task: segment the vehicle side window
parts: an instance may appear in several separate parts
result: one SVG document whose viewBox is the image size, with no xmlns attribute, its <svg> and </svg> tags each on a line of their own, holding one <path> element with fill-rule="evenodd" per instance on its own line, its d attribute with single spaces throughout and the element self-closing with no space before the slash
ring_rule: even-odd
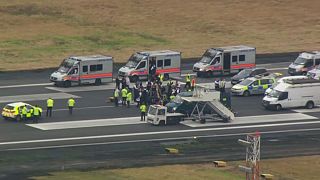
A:
<svg viewBox="0 0 320 180">
<path fill-rule="evenodd" d="M 258 74 L 258 71 L 257 70 L 253 70 L 250 74 L 250 76 L 254 76 Z"/>
<path fill-rule="evenodd" d="M 258 86 L 259 85 L 259 81 L 257 80 L 253 82 L 252 85 L 254 86 Z"/>
<path fill-rule="evenodd" d="M 158 111 L 158 115 L 165 115 L 165 109 L 159 109 Z"/>
<path fill-rule="evenodd" d="M 97 71 L 102 71 L 103 69 L 103 65 L 102 64 L 98 64 L 97 67 Z"/>
<path fill-rule="evenodd" d="M 162 67 L 163 65 L 163 60 L 157 60 L 157 67 Z"/>
<path fill-rule="evenodd" d="M 137 68 L 138 69 L 145 68 L 146 64 L 146 61 L 142 61 L 142 63 L 141 61 Z"/>
<path fill-rule="evenodd" d="M 232 62 L 237 62 L 238 60 L 238 56 L 232 56 Z"/>
<path fill-rule="evenodd" d="M 97 70 L 97 66 L 95 65 L 90 65 L 90 71 L 93 72 Z"/>
<path fill-rule="evenodd" d="M 259 69 L 258 72 L 258 74 L 263 74 L 267 72 L 266 69 Z"/>
<path fill-rule="evenodd" d="M 261 81 L 261 85 L 264 85 L 269 84 L 269 79 L 261 79 L 260 83 Z"/>
<path fill-rule="evenodd" d="M 315 59 L 315 65 L 319 65 L 320 63 L 320 59 Z"/>
<path fill-rule="evenodd" d="M 88 66 L 87 65 L 85 66 L 82 67 L 82 72 L 88 72 Z"/>
<path fill-rule="evenodd" d="M 245 61 L 245 55 L 239 55 L 239 61 Z"/>
<path fill-rule="evenodd" d="M 216 63 L 220 63 L 220 57 L 218 57 L 214 60 L 216 60 Z"/>
<path fill-rule="evenodd" d="M 281 92 L 279 96 L 278 100 L 284 100 L 288 98 L 288 92 Z"/>
<path fill-rule="evenodd" d="M 171 66 L 171 59 L 165 59 L 164 64 L 164 66 Z"/>
<path fill-rule="evenodd" d="M 273 84 L 274 82 L 274 80 L 273 79 L 269 79 L 269 84 Z"/>
<path fill-rule="evenodd" d="M 305 62 L 305 67 L 309 67 L 313 66 L 313 59 L 308 59 L 306 63 Z"/>
</svg>

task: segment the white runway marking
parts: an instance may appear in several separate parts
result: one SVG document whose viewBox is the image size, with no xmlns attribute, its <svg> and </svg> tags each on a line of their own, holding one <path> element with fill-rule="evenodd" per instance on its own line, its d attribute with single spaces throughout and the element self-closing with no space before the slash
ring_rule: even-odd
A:
<svg viewBox="0 0 320 180">
<path fill-rule="evenodd" d="M 47 123 L 31 124 L 27 124 L 28 126 L 43 130 L 53 130 L 64 129 L 83 128 L 93 127 L 108 126 L 126 125 L 133 124 L 141 124 L 146 122 L 140 121 L 140 117 L 127 117 L 125 118 L 117 118 L 105 119 L 89 120 L 71 121 L 57 122 Z"/>
<path fill-rule="evenodd" d="M 71 97 L 76 98 L 80 98 L 79 96 L 71 95 L 73 94 L 61 93 L 47 93 L 45 94 L 40 94 L 22 95 L 8 96 L 4 96 L 0 97 L 0 103 L 9 102 L 15 102 L 26 101 L 30 101 L 45 100 L 51 97 L 51 98 L 56 99 L 67 99 Z"/>
<path fill-rule="evenodd" d="M 0 89 L 8 88 L 12 88 L 27 87 L 40 86 L 44 86 L 53 85 L 53 83 L 41 83 L 39 84 L 27 84 L 15 85 L 1 86 L 0 85 Z"/>
<path fill-rule="evenodd" d="M 142 136 L 155 135 L 170 134 L 185 133 L 196 132 L 217 131 L 226 130 L 243 129 L 260 128 L 267 127 L 288 126 L 298 125 L 315 124 L 320 124 L 320 121 L 315 121 L 311 122 L 303 122 L 281 123 L 270 124 L 254 125 L 241 126 L 225 127 L 215 128 L 193 129 L 183 130 L 161 131 L 153 132 L 131 133 L 124 134 L 102 135 L 92 136 L 72 137 L 62 138 L 46 139 L 30 140 L 18 141 L 4 142 L 0 142 L 0 145 L 7 145 L 22 144 L 39 143 L 56 142 L 67 141 L 84 140 L 97 139 L 108 138 L 123 137 Z"/>
<path fill-rule="evenodd" d="M 286 114 L 278 114 L 268 115 L 250 116 L 240 117 L 236 117 L 235 120 L 229 123 L 217 122 L 209 121 L 204 124 L 198 123 L 200 122 L 188 121 L 183 121 L 180 123 L 191 127 L 204 127 L 222 125 L 231 126 L 244 124 L 261 123 L 271 123 L 283 121 L 288 121 L 307 120 L 317 119 L 319 118 L 315 117 L 299 113 L 290 113 Z"/>
<path fill-rule="evenodd" d="M 316 107 L 312 109 L 294 109 L 293 111 L 300 113 L 309 113 L 316 112 L 320 112 L 320 107 Z"/>
<path fill-rule="evenodd" d="M 54 86 L 46 87 L 47 89 L 56 91 L 68 93 L 69 92 L 78 92 L 89 91 L 104 90 L 108 90 L 115 89 L 115 84 L 114 83 L 110 84 L 97 86 L 89 85 L 91 86 L 78 86 L 66 88 L 62 87 L 56 87 Z"/>
<path fill-rule="evenodd" d="M 127 125 L 140 124 L 145 123 L 140 121 L 140 117 L 127 117 L 123 118 L 119 118 L 101 119 L 91 120 L 69 121 L 57 122 L 47 123 L 31 124 L 27 124 L 28 126 L 42 130 L 46 130 L 69 129 L 77 128 L 100 127 L 110 126 L 123 125 Z M 210 122 L 210 121 L 205 124 L 200 124 L 199 122 L 189 121 L 183 121 L 180 123 L 187 126 L 196 128 L 196 127 L 219 126 L 224 125 L 228 126 L 241 125 L 256 123 L 271 123 L 283 121 L 292 121 L 303 120 L 318 119 L 318 118 L 311 116 L 299 113 L 293 113 L 289 114 L 266 115 L 256 116 L 237 117 L 234 121 L 230 123 L 214 122 Z"/>
<path fill-rule="evenodd" d="M 148 142 L 167 141 L 188 140 L 193 140 L 194 136 L 184 136 L 186 137 L 166 138 L 146 139 L 135 140 L 121 141 L 104 142 L 98 143 L 89 143 L 73 144 L 65 145 L 45 146 L 40 146 L 25 148 L 20 148 L 4 149 L 7 151 L 11 151 L 32 150 L 44 149 L 61 148 L 79 147 L 88 146 L 105 145 L 118 144 L 133 143 Z M 320 129 L 320 128 L 312 128 L 310 129 L 296 129 L 292 130 L 272 131 L 262 131 L 259 133 L 264 134 L 268 134 L 297 132 L 302 132 L 319 131 Z M 224 137 L 228 137 L 246 135 L 253 132 L 246 132 L 244 133 L 234 133 L 230 134 L 212 135 L 196 136 L 198 138 L 209 138 Z"/>
</svg>

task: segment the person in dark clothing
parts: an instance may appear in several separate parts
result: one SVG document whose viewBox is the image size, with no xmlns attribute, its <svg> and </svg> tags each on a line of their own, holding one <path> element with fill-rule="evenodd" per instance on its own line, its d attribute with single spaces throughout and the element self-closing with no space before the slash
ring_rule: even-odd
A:
<svg viewBox="0 0 320 180">
<path fill-rule="evenodd" d="M 116 83 L 116 89 L 121 89 L 120 86 L 120 80 L 118 76 L 117 76 L 115 81 Z"/>
<path fill-rule="evenodd" d="M 126 86 L 126 80 L 124 76 L 121 81 L 122 86 L 121 90 L 122 89 L 126 88 L 127 84 Z"/>
</svg>

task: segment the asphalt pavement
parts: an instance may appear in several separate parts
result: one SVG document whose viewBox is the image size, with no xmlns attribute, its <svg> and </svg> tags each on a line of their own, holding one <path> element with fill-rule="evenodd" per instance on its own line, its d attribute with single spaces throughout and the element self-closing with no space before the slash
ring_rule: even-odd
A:
<svg viewBox="0 0 320 180">
<path fill-rule="evenodd" d="M 0 107 L 16 99 L 45 107 L 45 98 L 52 96 L 56 97 L 54 109 L 52 117 L 45 117 L 45 112 L 39 123 L 6 121 L 0 121 L 0 148 L 2 160 L 0 171 L 0 178 L 16 177 L 53 170 L 60 170 L 74 168 L 103 167 L 126 167 L 161 164 L 199 162 L 209 161 L 219 159 L 231 160 L 244 158 L 245 149 L 236 143 L 238 138 L 244 138 L 247 133 L 258 131 L 262 132 L 262 158 L 278 157 L 311 154 L 317 154 L 320 149 L 319 137 L 320 129 L 320 107 L 306 112 L 304 109 L 295 109 L 279 111 L 270 111 L 263 108 L 261 104 L 262 96 L 238 97 L 232 96 L 232 105 L 238 119 L 231 123 L 211 122 L 204 124 L 186 121 L 178 125 L 166 126 L 155 126 L 139 121 L 139 111 L 137 107 L 116 107 L 107 99 L 112 95 L 114 84 L 107 84 L 100 86 L 84 86 L 68 88 L 57 88 L 47 82 L 49 71 L 41 71 L 39 72 L 23 72 L 23 78 L 18 78 L 16 72 L 1 75 L 5 80 L 0 82 Z M 265 67 L 271 71 L 286 74 L 289 62 L 282 62 L 274 63 L 274 58 L 270 63 L 259 64 L 258 66 Z M 76 105 L 73 116 L 68 114 L 67 99 L 72 96 L 76 97 Z M 183 152 L 179 155 L 167 155 L 163 148 L 172 146 L 180 148 Z M 213 85 L 214 78 L 197 78 L 197 84 Z M 193 73 L 185 67 L 182 73 Z M 33 81 L 25 81 L 24 78 L 31 78 Z M 198 137 L 195 141 L 194 137 Z"/>
</svg>

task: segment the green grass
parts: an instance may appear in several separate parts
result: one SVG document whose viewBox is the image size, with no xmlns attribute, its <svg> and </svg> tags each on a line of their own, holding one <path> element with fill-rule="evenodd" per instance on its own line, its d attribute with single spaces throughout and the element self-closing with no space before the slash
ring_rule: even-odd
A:
<svg viewBox="0 0 320 180">
<path fill-rule="evenodd" d="M 171 180 L 185 180 L 189 179 L 196 180 L 210 179 L 217 180 L 242 180 L 244 175 L 237 173 L 233 173 L 227 168 L 218 169 L 213 167 L 213 165 L 198 165 L 182 165 L 160 166 L 155 167 L 133 168 L 122 169 L 106 170 L 98 170 L 82 172 L 80 171 L 74 171 L 56 172 L 46 176 L 37 177 L 33 177 L 33 179 L 40 180 L 49 180 L 53 179 L 68 180 L 78 180 L 82 179 L 91 180 L 102 180 L 106 179 L 119 180 L 128 180 L 126 179 L 135 180 L 160 180 L 164 179 Z"/>
</svg>

